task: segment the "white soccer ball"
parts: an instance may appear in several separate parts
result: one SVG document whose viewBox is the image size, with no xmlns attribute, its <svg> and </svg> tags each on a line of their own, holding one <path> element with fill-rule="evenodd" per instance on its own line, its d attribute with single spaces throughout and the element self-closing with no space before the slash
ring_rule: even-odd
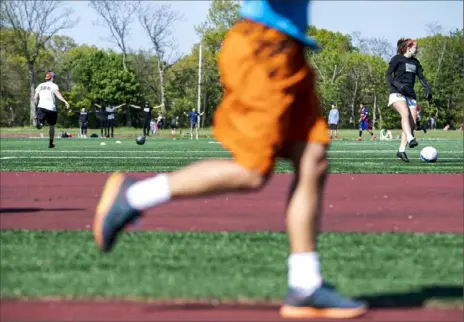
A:
<svg viewBox="0 0 464 322">
<path fill-rule="evenodd" d="M 434 147 L 428 146 L 429 147 L 424 147 L 421 151 L 420 155 L 420 159 L 423 161 L 432 163 L 436 161 L 438 157 L 438 153 L 436 149 Z"/>
</svg>

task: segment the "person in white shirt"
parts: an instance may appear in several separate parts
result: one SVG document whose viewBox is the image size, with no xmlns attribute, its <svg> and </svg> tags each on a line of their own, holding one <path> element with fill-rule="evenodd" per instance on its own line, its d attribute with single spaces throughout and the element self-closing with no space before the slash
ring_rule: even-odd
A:
<svg viewBox="0 0 464 322">
<path fill-rule="evenodd" d="M 45 120 L 49 127 L 49 148 L 54 148 L 55 146 L 53 142 L 55 133 L 55 127 L 57 120 L 57 112 L 56 107 L 55 96 L 63 102 L 65 103 L 67 109 L 69 109 L 69 103 L 64 99 L 59 90 L 59 88 L 54 82 L 55 78 L 55 74 L 52 72 L 48 72 L 45 77 L 46 82 L 42 83 L 38 85 L 35 91 L 34 99 L 37 109 L 37 115 L 36 126 L 39 130 L 43 127 Z"/>
<path fill-rule="evenodd" d="M 335 139 L 338 139 L 338 126 L 340 118 L 339 116 L 339 112 L 336 106 L 332 104 L 331 109 L 331 110 L 328 117 L 328 123 L 330 131 L 330 139 L 332 139 L 335 133 Z"/>
<path fill-rule="evenodd" d="M 392 140 L 392 135 L 391 131 L 385 128 L 383 128 L 380 133 L 380 140 Z"/>
</svg>

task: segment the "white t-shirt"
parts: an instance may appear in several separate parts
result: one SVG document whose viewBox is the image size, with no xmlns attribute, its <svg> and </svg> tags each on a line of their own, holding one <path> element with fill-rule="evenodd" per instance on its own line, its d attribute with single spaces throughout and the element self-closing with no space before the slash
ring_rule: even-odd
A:
<svg viewBox="0 0 464 322">
<path fill-rule="evenodd" d="M 107 117 L 110 121 L 111 118 L 111 120 L 115 119 L 115 115 L 114 113 L 116 109 L 115 107 L 111 106 L 107 106 L 106 109 Z"/>
<path fill-rule="evenodd" d="M 339 113 L 338 109 L 331 109 L 329 115 L 328 120 L 328 124 L 338 124 L 339 122 Z"/>
<path fill-rule="evenodd" d="M 39 100 L 38 107 L 53 111 L 56 111 L 55 97 L 55 93 L 59 90 L 59 87 L 54 83 L 50 81 L 46 82 L 45 82 L 38 85 L 35 91 L 37 93 L 39 93 Z"/>
</svg>

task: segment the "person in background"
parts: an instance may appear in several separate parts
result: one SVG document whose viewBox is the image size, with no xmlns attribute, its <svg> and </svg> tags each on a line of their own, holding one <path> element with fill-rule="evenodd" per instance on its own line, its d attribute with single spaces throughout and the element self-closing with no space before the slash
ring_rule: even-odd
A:
<svg viewBox="0 0 464 322">
<path fill-rule="evenodd" d="M 114 138 L 114 128 L 116 120 L 115 115 L 115 111 L 119 108 L 127 104 L 124 103 L 117 106 L 113 106 L 111 103 L 107 105 L 106 104 L 105 111 L 107 115 L 107 131 L 108 137 Z"/>
<path fill-rule="evenodd" d="M 188 114 L 184 112 L 185 115 L 187 115 L 190 121 L 190 135 L 191 141 L 193 138 L 193 132 L 194 128 L 196 132 L 196 138 L 198 141 L 198 129 L 199 123 L 198 125 L 199 116 L 203 115 L 205 113 L 203 112 L 199 113 L 199 112 L 194 109 L 196 108 L 192 108 L 192 111 L 188 113 Z"/>
<path fill-rule="evenodd" d="M 359 130 L 359 135 L 357 139 L 355 140 L 361 141 L 362 139 L 362 134 L 364 130 L 367 130 L 368 132 L 371 136 L 371 141 L 375 140 L 377 138 L 376 137 L 373 132 L 369 121 L 369 113 L 368 109 L 363 102 L 360 105 L 360 114 L 359 125 L 360 123 Z"/>
<path fill-rule="evenodd" d="M 384 141 L 385 140 L 392 140 L 393 136 L 392 138 L 392 132 L 389 130 L 385 128 L 383 128 L 380 132 L 380 140 Z"/>
<path fill-rule="evenodd" d="M 143 110 L 141 106 L 130 104 L 130 106 L 137 109 L 142 109 L 142 110 L 143 116 L 143 135 L 145 136 L 149 136 L 150 130 L 151 128 L 153 136 L 157 130 L 153 130 L 153 127 L 149 124 L 151 124 L 153 117 L 153 113 L 151 112 L 155 109 L 161 108 L 163 106 L 161 105 L 150 107 L 150 106 L 148 101 L 145 101 L 143 108 Z"/>
<path fill-rule="evenodd" d="M 88 123 L 88 119 L 89 115 L 93 114 L 95 112 L 89 111 L 91 112 L 87 112 L 85 108 L 83 108 L 79 111 L 73 111 L 74 113 L 79 114 L 79 119 L 78 121 L 79 125 L 79 129 L 78 138 L 86 138 L 87 136 Z"/>
<path fill-rule="evenodd" d="M 422 124 L 421 121 L 421 114 L 422 110 L 420 105 L 418 103 L 416 109 L 417 114 L 416 123 L 416 128 L 417 130 L 421 130 L 425 133 L 427 133 L 427 130 L 426 125 Z"/>
<path fill-rule="evenodd" d="M 328 121 L 329 128 L 330 132 L 330 138 L 331 140 L 334 136 L 336 140 L 337 138 L 338 140 L 338 126 L 340 119 L 338 110 L 335 104 L 331 106 L 331 111 L 329 112 Z"/>
<path fill-rule="evenodd" d="M 102 105 L 94 103 L 95 106 L 99 108 L 100 109 L 94 113 L 97 115 L 99 121 L 99 125 L 101 132 L 101 138 L 107 138 L 108 136 L 108 131 L 107 120 L 108 122 L 107 113 L 105 107 L 107 106 L 105 106 L 108 102 L 108 100 L 104 100 L 104 102 Z"/>
<path fill-rule="evenodd" d="M 36 127 L 41 130 L 45 122 L 47 122 L 49 129 L 49 148 L 54 148 L 55 146 L 54 142 L 55 130 L 55 126 L 57 122 L 57 112 L 55 98 L 56 97 L 64 103 L 67 109 L 69 109 L 69 103 L 65 100 L 60 92 L 57 84 L 55 84 L 55 79 L 56 75 L 52 72 L 48 72 L 45 77 L 45 82 L 39 84 L 35 90 L 34 101 L 36 106 L 37 112 Z"/>
<path fill-rule="evenodd" d="M 177 132 L 178 125 L 179 121 L 179 116 L 174 116 L 171 121 L 171 132 L 172 136 L 176 136 Z"/>
<path fill-rule="evenodd" d="M 419 145 L 414 135 L 415 123 L 417 118 L 416 101 L 416 94 L 414 90 L 414 85 L 417 77 L 423 86 L 426 92 L 426 99 L 430 102 L 432 98 L 431 90 L 423 74 L 423 69 L 419 61 L 416 57 L 418 49 L 416 40 L 408 38 L 400 38 L 397 43 L 397 54 L 390 60 L 388 68 L 386 72 L 386 78 L 390 86 L 390 92 L 388 106 L 393 106 L 401 118 L 402 136 L 399 148 L 396 154 L 397 158 L 405 162 L 410 162 L 405 152 L 407 146 L 414 148 Z"/>
</svg>

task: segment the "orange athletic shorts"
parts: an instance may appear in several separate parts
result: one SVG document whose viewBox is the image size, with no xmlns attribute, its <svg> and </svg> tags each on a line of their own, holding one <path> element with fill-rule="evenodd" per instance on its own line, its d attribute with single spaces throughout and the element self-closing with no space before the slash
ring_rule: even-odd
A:
<svg viewBox="0 0 464 322">
<path fill-rule="evenodd" d="M 292 38 L 276 30 L 248 20 L 241 20 L 231 28 L 226 37 L 219 55 L 219 70 L 224 90 L 224 98 L 214 114 L 213 125 L 213 132 L 216 139 L 231 152 L 236 162 L 248 169 L 257 171 L 264 175 L 268 174 L 273 168 L 275 161 L 289 142 L 301 141 L 319 143 L 326 145 L 329 143 L 328 130 L 322 115 L 320 104 L 316 91 L 314 74 L 307 62 L 303 45 Z"/>
</svg>

